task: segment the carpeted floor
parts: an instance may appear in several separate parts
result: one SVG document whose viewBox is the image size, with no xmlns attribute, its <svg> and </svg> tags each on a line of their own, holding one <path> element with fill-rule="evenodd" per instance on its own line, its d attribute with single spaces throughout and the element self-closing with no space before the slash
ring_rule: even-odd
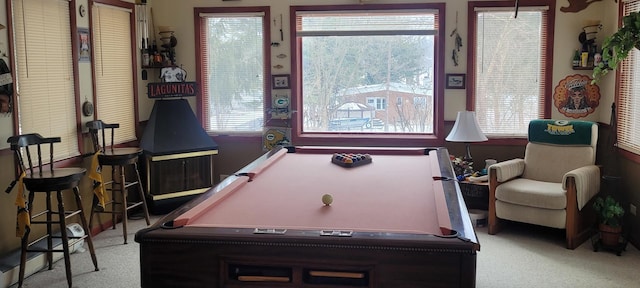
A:
<svg viewBox="0 0 640 288">
<path fill-rule="evenodd" d="M 499 235 L 488 235 L 486 228 L 478 228 L 477 232 L 481 247 L 477 260 L 477 288 L 556 287 L 640 287 L 640 281 L 638 276 L 640 264 L 640 252 L 630 244 L 620 257 L 610 252 L 594 252 L 589 241 L 574 250 L 564 249 L 564 234 L 559 230 L 549 229 L 520 224 L 510 223 Z M 73 287 L 91 288 L 114 287 L 140 287 L 138 245 L 133 239 L 136 230 L 144 227 L 144 220 L 131 221 L 129 244 L 124 246 L 120 226 L 115 230 L 108 230 L 97 235 L 94 239 L 100 271 L 94 272 L 88 252 L 76 253 L 72 254 L 73 280 Z M 67 287 L 63 261 L 58 261 L 52 270 L 43 270 L 27 278 L 23 287 Z M 153 222 L 160 217 L 154 216 Z"/>
</svg>

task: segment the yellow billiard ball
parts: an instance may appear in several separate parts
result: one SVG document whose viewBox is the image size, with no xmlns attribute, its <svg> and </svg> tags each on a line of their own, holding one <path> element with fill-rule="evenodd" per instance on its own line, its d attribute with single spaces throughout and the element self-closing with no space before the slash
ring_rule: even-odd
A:
<svg viewBox="0 0 640 288">
<path fill-rule="evenodd" d="M 333 202 L 333 198 L 332 195 L 328 194 L 324 194 L 322 197 L 322 201 L 325 205 L 329 205 Z"/>
</svg>

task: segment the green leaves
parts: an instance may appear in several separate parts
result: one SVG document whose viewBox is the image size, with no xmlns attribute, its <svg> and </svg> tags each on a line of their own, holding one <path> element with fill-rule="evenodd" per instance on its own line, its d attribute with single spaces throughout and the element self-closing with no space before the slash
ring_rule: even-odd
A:
<svg viewBox="0 0 640 288">
<path fill-rule="evenodd" d="M 606 75 L 609 71 L 617 69 L 618 65 L 626 58 L 632 49 L 640 45 L 640 12 L 633 12 L 623 18 L 623 26 L 615 33 L 604 39 L 602 49 L 602 55 L 603 63 L 594 68 L 592 85 L 598 82 L 602 76 Z"/>
<path fill-rule="evenodd" d="M 597 214 L 599 218 L 600 223 L 614 227 L 620 226 L 622 218 L 625 212 L 620 203 L 616 201 L 613 197 L 609 196 L 605 198 L 599 197 L 594 200 L 593 207 Z"/>
</svg>

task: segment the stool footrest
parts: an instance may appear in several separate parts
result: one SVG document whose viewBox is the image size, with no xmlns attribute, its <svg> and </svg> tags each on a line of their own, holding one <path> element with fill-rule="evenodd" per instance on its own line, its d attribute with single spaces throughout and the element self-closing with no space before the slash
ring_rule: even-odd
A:
<svg viewBox="0 0 640 288">
<path fill-rule="evenodd" d="M 69 218 L 73 216 L 77 215 L 82 212 L 80 211 L 82 210 L 76 210 L 74 211 L 67 211 L 63 212 L 65 213 L 65 218 Z"/>
<path fill-rule="evenodd" d="M 60 216 L 59 215 L 58 211 L 47 211 L 50 212 L 56 219 L 56 220 L 47 221 L 43 220 L 38 220 L 36 221 L 32 220 L 46 215 L 46 212 L 41 212 L 32 216 L 31 219 L 31 224 L 44 224 L 51 223 L 51 224 L 61 222 L 57 218 Z M 80 213 L 81 213 L 81 210 L 70 210 L 64 212 L 65 216 L 65 219 L 67 219 Z"/>
<path fill-rule="evenodd" d="M 116 191 L 120 192 L 122 190 L 119 188 L 120 184 L 118 183 L 110 183 L 113 184 L 109 187 L 111 188 L 105 188 L 106 191 Z M 126 189 L 130 187 L 138 184 L 137 180 L 136 182 L 128 182 L 126 183 L 124 188 Z M 111 187 L 116 186 L 118 187 L 118 189 L 114 188 Z"/>
<path fill-rule="evenodd" d="M 64 250 L 60 249 L 55 249 L 49 250 L 45 248 L 30 248 L 25 251 L 27 252 L 64 252 Z"/>
<path fill-rule="evenodd" d="M 28 246 L 34 245 L 35 244 L 40 241 L 49 237 L 49 234 L 46 234 L 34 240 L 29 243 L 28 242 Z"/>
<path fill-rule="evenodd" d="M 31 219 L 37 218 L 38 217 L 46 215 L 48 213 L 56 213 L 57 215 L 57 212 L 50 210 L 44 210 L 42 211 L 41 211 L 35 214 L 31 215 Z"/>
<path fill-rule="evenodd" d="M 126 208 L 128 210 L 135 208 L 144 204 L 141 200 L 140 202 L 128 202 Z M 105 210 L 99 211 L 94 209 L 93 213 L 97 213 L 114 214 L 122 214 L 122 211 Z M 105 203 L 105 206 L 110 204 L 114 205 L 122 205 L 122 203 L 118 202 L 107 202 L 109 203 Z"/>
<path fill-rule="evenodd" d="M 127 208 L 127 210 L 140 206 L 144 204 L 143 202 L 135 202 L 133 203 L 128 203 Z"/>
<path fill-rule="evenodd" d="M 108 214 L 119 214 L 117 215 L 123 214 L 119 211 L 105 210 L 101 211 L 93 211 L 93 213 Z"/>
<path fill-rule="evenodd" d="M 68 236 L 67 238 L 69 247 L 70 246 L 72 246 L 81 241 L 89 237 L 86 234 L 82 236 Z M 46 248 L 37 248 L 33 247 L 35 248 L 27 248 L 26 251 L 29 252 L 63 252 L 63 250 L 55 249 L 50 250 Z M 31 247 L 42 240 L 47 238 L 48 235 L 44 235 L 44 236 L 28 244 L 28 247 Z M 62 239 L 62 235 L 53 235 L 49 238 L 56 239 Z M 63 244 L 59 243 L 55 245 L 59 245 Z"/>
</svg>

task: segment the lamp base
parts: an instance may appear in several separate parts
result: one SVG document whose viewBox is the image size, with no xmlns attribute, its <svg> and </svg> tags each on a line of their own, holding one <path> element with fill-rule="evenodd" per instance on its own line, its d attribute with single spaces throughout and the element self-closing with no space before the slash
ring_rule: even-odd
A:
<svg viewBox="0 0 640 288">
<path fill-rule="evenodd" d="M 466 154 L 463 159 L 463 160 L 468 162 L 472 162 L 472 157 L 470 151 L 470 143 L 465 143 L 466 149 Z"/>
</svg>

